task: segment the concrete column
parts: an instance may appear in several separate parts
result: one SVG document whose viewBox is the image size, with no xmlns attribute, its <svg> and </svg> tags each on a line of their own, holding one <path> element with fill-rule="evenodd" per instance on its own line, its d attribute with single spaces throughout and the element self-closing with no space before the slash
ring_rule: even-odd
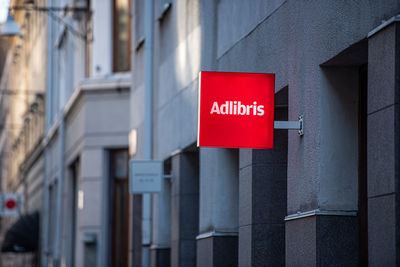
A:
<svg viewBox="0 0 400 267">
<path fill-rule="evenodd" d="M 400 262 L 400 237 L 399 233 L 400 225 L 399 171 L 400 161 L 400 108 L 399 104 L 400 96 L 400 22 L 395 22 L 370 35 L 368 41 L 368 54 L 369 58 L 368 67 L 367 150 L 368 209 L 368 253 L 370 266 L 398 266 Z"/>
<path fill-rule="evenodd" d="M 239 266 L 285 266 L 285 233 L 284 218 L 286 214 L 286 209 L 287 163 L 287 130 L 275 130 L 274 135 L 274 149 L 270 150 L 258 150 L 244 149 L 240 150 L 239 200 Z M 286 90 L 277 94 L 281 98 L 275 100 L 277 106 L 281 107 L 275 113 L 275 120 L 287 121 L 287 89 L 283 89 Z"/>
<path fill-rule="evenodd" d="M 132 195 L 132 212 L 131 231 L 132 235 L 130 256 L 131 266 L 136 267 L 142 267 L 142 210 L 142 195 L 138 195 L 134 194 L 136 195 Z"/>
<path fill-rule="evenodd" d="M 196 262 L 196 238 L 198 231 L 199 205 L 199 161 L 197 152 L 182 152 L 172 156 L 172 165 L 171 172 L 172 176 L 171 201 L 171 266 L 179 266 L 186 267 L 195 266 Z"/>
<path fill-rule="evenodd" d="M 153 195 L 152 227 L 152 244 L 150 250 L 150 267 L 166 267 L 170 265 L 170 255 L 171 233 L 171 180 L 167 178 L 163 180 L 163 190 L 159 193 Z"/>
<path fill-rule="evenodd" d="M 93 17 L 93 25 L 97 25 L 93 29 L 92 58 L 91 74 L 94 76 L 98 76 L 112 73 L 112 42 L 113 38 L 112 31 L 112 1 L 92 1 L 91 5 Z"/>
<path fill-rule="evenodd" d="M 318 66 L 317 76 L 309 79 L 315 79 L 319 82 L 303 91 L 298 92 L 293 87 L 294 93 L 289 87 L 289 104 L 292 94 L 294 103 L 303 97 L 296 94 L 308 95 L 304 99 L 305 119 L 305 132 L 303 138 L 294 132 L 289 133 L 288 153 L 287 208 L 288 215 L 285 220 L 286 266 L 311 266 L 344 265 L 353 266 L 358 265 L 358 220 L 357 216 L 359 167 L 358 160 L 358 109 L 359 71 L 358 67 L 339 67 L 323 69 Z M 313 95 L 319 95 L 316 100 Z M 292 115 L 291 120 L 296 119 Z"/>
<path fill-rule="evenodd" d="M 233 149 L 202 148 L 200 151 L 200 209 L 199 228 L 200 232 L 197 238 L 197 266 L 237 266 L 237 257 L 238 197 L 238 151 Z"/>
</svg>

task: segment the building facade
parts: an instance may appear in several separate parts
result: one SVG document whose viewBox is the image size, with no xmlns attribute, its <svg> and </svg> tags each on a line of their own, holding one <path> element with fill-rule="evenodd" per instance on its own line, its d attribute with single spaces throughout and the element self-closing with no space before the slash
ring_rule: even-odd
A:
<svg viewBox="0 0 400 267">
<path fill-rule="evenodd" d="M 23 196 L 21 215 L 40 212 L 39 251 L 29 255 L 1 254 L 2 265 L 83 266 L 394 266 L 399 265 L 399 170 L 399 52 L 400 0 L 371 1 L 219 0 L 145 0 L 90 0 L 39 0 L 29 4 L 31 8 L 12 10 L 22 29 L 22 37 L 12 37 L 0 85 L 0 120 L 1 192 L 17 192 Z M 296 121 L 301 114 L 304 119 L 304 136 L 295 131 L 274 129 L 274 148 L 269 150 L 196 147 L 199 75 L 200 71 L 275 73 L 275 121 Z M 161 192 L 150 194 L 129 194 L 129 160 L 162 160 L 165 169 Z M 20 217 L 2 218 L 1 241 Z M 59 12 L 38 12 L 34 7 L 69 7 Z M 24 1 L 11 1 L 10 6 L 27 5 Z"/>
<path fill-rule="evenodd" d="M 1 129 L 0 133 L 1 181 L 0 193 L 17 193 L 22 196 L 22 203 L 19 203 L 19 213 L 24 214 L 32 214 L 42 208 L 43 167 L 41 138 L 42 140 L 45 130 L 45 102 L 46 72 L 39 71 L 46 68 L 46 61 L 38 60 L 45 52 L 47 31 L 39 26 L 46 23 L 46 17 L 35 14 L 19 12 L 15 14 L 15 19 L 20 24 L 22 36 L 10 39 L 2 38 L 2 45 L 8 43 L 8 49 L 2 72 L 0 90 Z M 32 262 L 37 263 L 39 259 L 36 253 L 28 253 L 18 256 L 7 253 L 2 253 L 0 263 L 4 266 L 22 265 Z M 1 235 L 3 242 L 8 228 L 17 221 L 17 217 L 1 217 Z M 19 5 L 24 1 L 11 1 L 11 5 Z M 43 4 L 43 1 L 38 1 L 38 4 Z"/>
<path fill-rule="evenodd" d="M 168 179 L 164 179 L 162 193 L 150 195 L 133 195 L 133 231 L 132 266 L 328 266 L 332 265 L 367 266 L 397 266 L 398 259 L 397 172 L 398 129 L 397 100 L 397 50 L 399 1 L 275 1 L 161 1 L 134 1 L 132 66 L 134 71 L 131 95 L 131 129 L 136 135 L 133 160 L 150 159 L 163 160 Z M 276 73 L 275 120 L 297 121 L 299 114 L 304 116 L 304 136 L 299 136 L 296 131 L 275 130 L 274 150 L 196 148 L 198 88 L 198 71 Z M 151 110 L 151 128 L 145 125 Z"/>
<path fill-rule="evenodd" d="M 128 175 L 129 94 L 131 81 L 129 52 L 130 48 L 130 6 L 128 1 L 36 1 L 29 3 L 22 1 L 11 1 L 10 6 L 16 20 L 21 27 L 22 35 L 10 38 L 11 45 L 1 84 L 3 132 L 1 137 L 2 165 L 2 192 L 15 192 L 21 194 L 23 206 L 18 217 L 3 218 L 2 240 L 23 217 L 36 211 L 40 213 L 40 228 L 37 233 L 39 250 L 28 255 L 24 253 L 3 253 L 1 257 L 4 266 L 105 266 L 126 264 L 128 260 L 128 237 L 124 234 L 129 231 L 128 218 L 129 206 Z M 112 250 L 112 244 L 124 243 L 124 249 Z M 12 9 L 16 6 L 24 8 Z"/>
</svg>

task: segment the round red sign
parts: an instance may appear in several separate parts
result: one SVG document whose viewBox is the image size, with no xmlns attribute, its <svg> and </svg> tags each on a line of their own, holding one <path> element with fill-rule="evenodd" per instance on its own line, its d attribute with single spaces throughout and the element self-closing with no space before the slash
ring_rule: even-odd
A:
<svg viewBox="0 0 400 267">
<path fill-rule="evenodd" d="M 16 208 L 17 204 L 17 201 L 16 203 L 15 199 L 7 199 L 5 202 L 5 207 L 10 210 L 12 210 L 12 209 Z"/>
</svg>

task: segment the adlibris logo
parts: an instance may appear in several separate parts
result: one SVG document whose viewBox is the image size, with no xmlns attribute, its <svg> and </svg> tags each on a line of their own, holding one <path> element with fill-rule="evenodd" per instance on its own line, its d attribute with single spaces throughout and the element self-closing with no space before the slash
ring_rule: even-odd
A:
<svg viewBox="0 0 400 267">
<path fill-rule="evenodd" d="M 210 114 L 229 115 L 244 115 L 263 116 L 264 114 L 264 105 L 257 105 L 256 101 L 249 105 L 242 104 L 241 101 L 227 101 L 226 100 L 224 104 L 219 105 L 217 101 L 214 101 L 211 109 Z"/>
<path fill-rule="evenodd" d="M 214 72 L 206 72 L 200 72 L 199 78 L 198 117 L 198 139 L 197 146 L 202 147 L 245 148 L 260 149 L 268 149 L 273 148 L 273 143 L 275 78 L 275 74 L 254 73 Z"/>
</svg>

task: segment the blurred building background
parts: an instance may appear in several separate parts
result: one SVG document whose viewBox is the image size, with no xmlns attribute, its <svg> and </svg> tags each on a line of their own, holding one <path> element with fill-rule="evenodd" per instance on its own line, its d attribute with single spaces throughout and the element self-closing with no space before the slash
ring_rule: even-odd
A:
<svg viewBox="0 0 400 267">
<path fill-rule="evenodd" d="M 127 226 L 127 206 L 129 202 L 127 190 L 128 156 L 130 69 L 130 29 L 129 2 L 119 1 L 33 1 L 28 3 L 24 1 L 11 1 L 10 7 L 24 7 L 10 9 L 21 28 L 21 36 L 9 37 L 11 43 L 1 83 L 1 94 L 3 106 L 2 157 L 2 192 L 19 192 L 23 197 L 23 215 L 40 211 L 39 250 L 35 252 L 34 264 L 45 266 L 94 266 L 101 261 L 100 241 L 106 233 L 100 229 L 117 229 Z M 102 197 L 112 185 L 116 194 L 110 204 L 117 207 L 115 217 L 123 218 L 115 222 L 104 216 L 102 208 L 110 203 Z M 3 236 L 7 234 L 7 228 L 18 222 L 19 218 L 6 218 Z M 15 265 L 14 259 L 24 266 L 29 264 L 15 253 L 7 264 Z M 118 242 L 125 237 L 117 236 Z M 9 255 L 4 253 L 2 259 Z M 34 7 L 45 7 L 43 10 Z"/>
<path fill-rule="evenodd" d="M 399 164 L 400 0 L 373 1 L 209 0 L 45 0 L 23 1 L 10 1 L 10 11 L 21 28 L 21 35 L 0 39 L 5 60 L 0 83 L 0 169 L 1 191 L 19 193 L 22 197 L 19 216 L 2 216 L 0 232 L 2 245 L 1 266 L 358 266 L 398 266 L 400 261 Z M 275 130 L 273 150 L 201 148 L 196 147 L 197 132 L 198 72 L 211 71 L 276 73 L 275 120 L 296 121 L 299 115 L 304 115 L 304 136 L 285 130 Z M 129 160 L 163 160 L 165 177 L 162 182 L 162 191 L 155 194 L 129 194 Z M 27 236 L 37 236 L 35 246 L 26 244 Z M 17 227 L 23 225 L 35 225 L 36 211 L 39 215 L 37 228 Z"/>
</svg>

